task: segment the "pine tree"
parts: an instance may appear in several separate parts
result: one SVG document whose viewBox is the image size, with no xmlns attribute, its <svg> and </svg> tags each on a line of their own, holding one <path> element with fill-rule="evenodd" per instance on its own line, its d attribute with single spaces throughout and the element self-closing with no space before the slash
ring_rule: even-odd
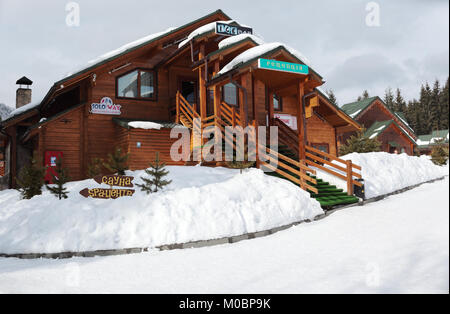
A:
<svg viewBox="0 0 450 314">
<path fill-rule="evenodd" d="M 357 101 L 361 101 L 369 98 L 370 96 L 368 91 L 366 90 L 365 89 L 363 93 L 361 97 L 360 95 L 357 100 Z"/>
<path fill-rule="evenodd" d="M 444 144 L 444 140 L 442 139 L 436 142 L 436 145 L 432 150 L 431 156 L 434 164 L 443 166 L 443 165 L 447 164 L 449 157 L 449 147 Z"/>
<path fill-rule="evenodd" d="M 101 174 L 102 174 L 102 169 L 104 164 L 104 160 L 101 158 L 93 158 L 91 162 L 88 166 L 87 174 L 89 178 L 93 178 Z"/>
<path fill-rule="evenodd" d="M 358 132 L 356 136 L 354 135 L 350 137 L 347 141 L 345 145 L 341 146 L 339 152 L 341 156 L 356 152 L 357 153 L 379 152 L 381 149 L 381 144 L 376 138 L 370 139 L 364 135 L 365 130 L 360 131 L 362 132 Z"/>
<path fill-rule="evenodd" d="M 438 80 L 436 80 L 434 84 L 433 89 L 430 96 L 430 110 L 429 123 L 428 128 L 431 128 L 431 131 L 438 130 L 442 129 L 441 128 L 441 119 L 440 97 L 441 91 L 440 84 Z"/>
<path fill-rule="evenodd" d="M 144 183 L 145 184 L 137 184 L 140 189 L 148 194 L 157 192 L 162 189 L 166 186 L 172 183 L 173 181 L 162 179 L 170 173 L 165 168 L 165 163 L 161 162 L 159 157 L 159 153 L 156 153 L 156 156 L 154 162 L 150 163 L 150 168 L 145 170 L 145 172 L 150 178 L 145 177 L 141 177 Z"/>
<path fill-rule="evenodd" d="M 401 90 L 398 88 L 397 87 L 396 94 L 396 95 L 394 103 L 394 111 L 397 112 L 405 113 L 407 108 L 406 103 L 404 99 L 401 94 Z"/>
<path fill-rule="evenodd" d="M 127 163 L 129 156 L 129 154 L 124 154 L 122 153 L 122 149 L 120 147 L 116 147 L 114 153 L 112 154 L 108 154 L 108 161 L 102 165 L 108 170 L 119 175 L 124 176 L 126 172 L 124 171 L 128 169 Z"/>
<path fill-rule="evenodd" d="M 329 89 L 331 90 L 327 90 L 326 93 L 327 94 L 330 101 L 333 105 L 338 106 L 338 102 L 336 97 L 333 91 L 333 90 Z"/>
<path fill-rule="evenodd" d="M 420 104 L 418 109 L 417 112 L 421 117 L 420 121 L 421 120 L 419 128 L 420 128 L 420 133 L 418 134 L 430 134 L 432 131 L 431 122 L 430 115 L 431 117 L 430 111 L 431 113 L 431 96 L 432 92 L 430 87 L 428 83 L 424 84 L 426 85 L 422 85 L 421 89 L 419 102 Z"/>
<path fill-rule="evenodd" d="M 46 184 L 47 189 L 60 200 L 63 198 L 66 199 L 68 198 L 67 193 L 68 195 L 67 188 L 63 186 L 68 182 L 69 182 L 70 178 L 67 172 L 67 170 L 62 167 L 62 162 L 61 158 L 58 158 L 56 162 L 55 174 L 52 173 L 52 178 L 53 186 L 51 185 Z"/>
<path fill-rule="evenodd" d="M 446 83 L 440 94 L 439 101 L 440 105 L 441 119 L 441 129 L 449 129 L 449 79 L 447 79 Z"/>
<path fill-rule="evenodd" d="M 384 102 L 389 109 L 393 111 L 394 111 L 394 95 L 391 88 L 389 87 L 385 90 Z"/>
<path fill-rule="evenodd" d="M 20 193 L 24 199 L 30 199 L 38 195 L 42 195 L 42 188 L 44 184 L 44 179 L 46 168 L 42 166 L 42 161 L 39 157 L 37 152 L 33 152 L 33 157 L 28 165 L 22 168 L 19 174 L 19 177 L 16 178 Z"/>
</svg>

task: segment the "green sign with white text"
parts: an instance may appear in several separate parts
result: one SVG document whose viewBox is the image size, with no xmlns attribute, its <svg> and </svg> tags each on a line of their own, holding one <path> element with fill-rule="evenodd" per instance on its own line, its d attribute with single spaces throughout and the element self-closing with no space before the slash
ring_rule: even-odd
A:
<svg viewBox="0 0 450 314">
<path fill-rule="evenodd" d="M 309 67 L 305 65 L 301 64 L 291 63 L 282 61 L 263 59 L 262 58 L 258 60 L 258 67 L 261 69 L 271 70 L 285 72 L 293 73 L 297 74 L 308 75 L 309 73 Z"/>
</svg>

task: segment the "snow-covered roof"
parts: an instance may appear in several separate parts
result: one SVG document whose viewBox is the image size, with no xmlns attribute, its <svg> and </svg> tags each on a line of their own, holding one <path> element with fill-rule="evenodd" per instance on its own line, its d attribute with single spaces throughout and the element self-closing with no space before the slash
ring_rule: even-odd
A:
<svg viewBox="0 0 450 314">
<path fill-rule="evenodd" d="M 302 54 L 293 48 L 285 44 L 279 42 L 269 43 L 254 47 L 247 50 L 236 57 L 229 63 L 222 68 L 217 74 L 222 75 L 232 70 L 240 64 L 246 63 L 263 55 L 278 48 L 283 48 L 293 55 L 306 65 L 311 66 L 309 60 Z"/>
<path fill-rule="evenodd" d="M 219 21 L 210 23 L 200 27 L 195 30 L 189 34 L 187 38 L 179 44 L 179 48 L 181 48 L 191 41 L 193 38 L 212 32 L 216 30 L 216 27 L 217 23 L 228 24 L 235 23 L 240 24 L 233 20 L 229 20 L 231 21 Z"/>
<path fill-rule="evenodd" d="M 38 102 L 36 102 L 30 103 L 12 111 L 8 117 L 7 119 L 9 119 L 13 117 L 21 114 L 29 110 L 36 108 L 41 104 L 42 100 Z"/>
<path fill-rule="evenodd" d="M 239 34 L 241 35 L 232 36 L 223 40 L 219 42 L 219 46 L 218 44 L 219 49 L 223 49 L 225 48 L 241 41 L 248 38 L 252 40 L 257 44 L 262 46 L 265 42 L 259 37 L 254 35 L 248 34 Z"/>
<path fill-rule="evenodd" d="M 66 77 L 69 77 L 76 73 L 80 72 L 104 61 L 108 59 L 112 58 L 135 48 L 138 46 L 143 44 L 156 38 L 160 37 L 169 33 L 177 29 L 172 27 L 164 31 L 148 35 L 132 42 L 126 44 L 117 49 L 108 52 L 94 59 L 89 61 L 86 65 L 79 68 L 71 72 L 67 73 Z"/>
<path fill-rule="evenodd" d="M 154 129 L 159 130 L 164 126 L 158 123 L 145 121 L 133 121 L 128 123 L 129 127 L 137 129 L 141 129 L 150 130 Z"/>
</svg>

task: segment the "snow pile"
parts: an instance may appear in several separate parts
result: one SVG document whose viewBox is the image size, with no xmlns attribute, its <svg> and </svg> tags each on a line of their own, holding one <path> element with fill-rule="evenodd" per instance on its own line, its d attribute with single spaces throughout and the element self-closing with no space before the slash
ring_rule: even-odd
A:
<svg viewBox="0 0 450 314">
<path fill-rule="evenodd" d="M 296 57 L 300 60 L 306 65 L 310 66 L 309 60 L 296 50 L 282 43 L 277 42 L 271 43 L 263 44 L 259 46 L 251 48 L 239 55 L 235 58 L 222 69 L 218 74 L 221 75 L 226 73 L 232 70 L 237 66 L 242 63 L 246 63 L 267 53 L 278 48 L 282 47 L 286 49 L 290 53 Z"/>
<path fill-rule="evenodd" d="M 15 116 L 23 113 L 29 110 L 36 108 L 41 104 L 42 100 L 38 102 L 36 102 L 30 103 L 12 111 L 9 116 L 8 118 L 11 118 Z"/>
<path fill-rule="evenodd" d="M 257 36 L 249 34 L 242 34 L 234 36 L 225 39 L 219 42 L 219 46 L 218 44 L 219 49 L 222 49 L 232 45 L 243 40 L 248 38 L 252 40 L 259 45 L 261 45 L 265 43 L 262 39 Z"/>
<path fill-rule="evenodd" d="M 223 21 L 213 22 L 200 27 L 195 30 L 183 41 L 179 44 L 179 48 L 182 48 L 194 38 L 202 35 L 211 32 L 215 31 L 217 23 L 228 24 L 234 23 L 237 21 L 231 20 L 229 21 Z"/>
<path fill-rule="evenodd" d="M 363 154 L 353 153 L 339 158 L 346 160 L 352 160 L 353 163 L 362 167 L 362 176 L 365 181 L 366 198 L 371 198 L 390 193 L 412 186 L 449 175 L 449 167 L 441 167 L 433 164 L 428 156 L 415 157 L 404 154 L 399 155 L 382 152 L 370 153 Z M 335 177 L 318 169 L 318 177 L 319 177 L 345 190 L 347 190 L 345 181 Z M 334 162 L 337 164 L 342 165 L 341 163 Z"/>
<path fill-rule="evenodd" d="M 130 127 L 138 129 L 150 130 L 154 129 L 159 130 L 164 127 L 160 124 L 152 122 L 140 121 L 129 122 L 128 124 Z"/>
<path fill-rule="evenodd" d="M 21 200 L 18 192 L 14 190 L 0 191 L 0 253 L 50 253 L 70 251 L 85 251 L 142 247 L 154 247 L 162 245 L 235 236 L 269 229 L 312 218 L 323 213 L 318 202 L 310 198 L 309 194 L 287 181 L 265 175 L 262 171 L 253 169 L 241 175 L 239 171 L 221 168 L 187 167 L 167 167 L 170 172 L 169 177 L 173 182 L 166 191 L 148 196 L 137 188 L 134 196 L 113 200 L 86 199 L 78 193 L 85 188 L 97 188 L 102 187 L 92 180 L 69 183 L 68 188 L 70 192 L 68 199 L 60 201 L 46 191 L 41 195 L 29 200 Z M 143 171 L 126 173 L 135 177 L 134 183 L 142 183 L 140 177 L 144 175 Z"/>
</svg>

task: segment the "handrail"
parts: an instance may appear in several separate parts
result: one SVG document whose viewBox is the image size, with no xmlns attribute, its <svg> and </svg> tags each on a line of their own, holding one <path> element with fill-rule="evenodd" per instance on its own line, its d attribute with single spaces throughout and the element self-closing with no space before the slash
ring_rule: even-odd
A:
<svg viewBox="0 0 450 314">
<path fill-rule="evenodd" d="M 347 182 L 347 191 L 348 195 L 354 195 L 354 186 L 364 187 L 362 183 L 354 179 L 354 177 L 361 179 L 362 175 L 357 173 L 353 171 L 355 169 L 361 171 L 362 169 L 360 166 L 353 164 L 351 160 L 344 160 L 327 153 L 319 150 L 310 146 L 306 145 L 305 147 L 306 151 L 306 157 L 310 159 L 306 159 L 306 163 L 311 166 L 315 167 L 322 170 Z M 332 161 L 336 161 L 346 165 L 343 167 L 332 162 Z M 325 164 L 331 167 L 331 168 L 318 164 L 320 163 Z M 337 172 L 336 170 L 340 171 L 345 173 L 345 175 Z"/>
</svg>

